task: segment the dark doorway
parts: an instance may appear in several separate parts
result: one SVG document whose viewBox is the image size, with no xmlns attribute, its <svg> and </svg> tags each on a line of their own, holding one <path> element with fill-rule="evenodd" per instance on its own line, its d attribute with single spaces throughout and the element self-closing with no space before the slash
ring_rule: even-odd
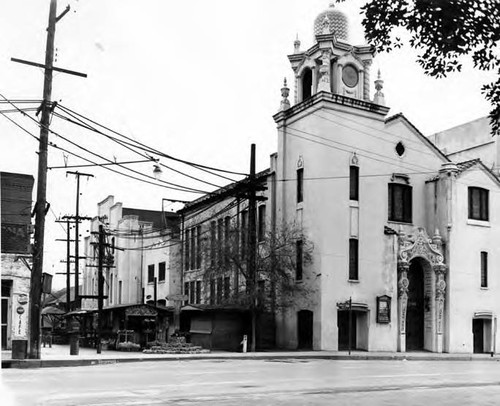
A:
<svg viewBox="0 0 500 406">
<path fill-rule="evenodd" d="M 302 310 L 297 313 L 298 320 L 297 324 L 298 332 L 298 349 L 309 350 L 313 350 L 313 312 L 308 310 Z"/>
<path fill-rule="evenodd" d="M 302 78 L 302 101 L 307 99 L 311 97 L 312 95 L 312 73 L 311 69 L 307 68 L 303 71 Z"/>
<path fill-rule="evenodd" d="M 356 312 L 342 311 L 338 311 L 338 351 L 345 351 L 349 350 L 349 328 L 351 329 L 350 337 L 351 341 L 350 350 L 356 350 L 357 324 L 357 316 Z M 350 327 L 349 326 L 349 314 L 351 314 L 351 320 Z"/>
<path fill-rule="evenodd" d="M 424 276 L 422 262 L 418 259 L 412 261 L 408 273 L 409 286 L 408 289 L 408 297 L 406 321 L 406 351 L 420 351 L 424 349 Z"/>
<path fill-rule="evenodd" d="M 483 353 L 484 351 L 484 320 L 482 319 L 473 319 L 473 352 L 476 353 Z"/>
</svg>

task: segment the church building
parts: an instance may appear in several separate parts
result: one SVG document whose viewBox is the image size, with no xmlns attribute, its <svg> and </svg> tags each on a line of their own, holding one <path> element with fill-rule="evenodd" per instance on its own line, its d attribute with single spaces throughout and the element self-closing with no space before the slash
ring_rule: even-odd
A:
<svg viewBox="0 0 500 406">
<path fill-rule="evenodd" d="M 500 263 L 500 181 L 490 162 L 486 165 L 477 156 L 449 155 L 421 133 L 402 113 L 388 117 L 380 71 L 376 77 L 370 72 L 375 50 L 367 45 L 358 46 L 350 44 L 347 17 L 332 5 L 314 20 L 314 45 L 303 50 L 298 39 L 294 45 L 294 53 L 288 56 L 294 75 L 292 96 L 285 80 L 280 110 L 274 117 L 278 132 L 278 151 L 271 158 L 271 166 L 276 178 L 276 222 L 297 222 L 314 244 L 313 261 L 302 271 L 309 277 L 295 282 L 309 285 L 311 295 L 297 299 L 294 305 L 279 313 L 276 326 L 278 346 L 291 349 L 307 346 L 314 350 L 421 351 L 460 353 L 493 352 L 499 348 L 500 340 L 497 330 L 497 318 L 500 311 L 500 278 L 497 271 Z M 376 91 L 371 98 L 370 87 L 374 81 Z"/>
</svg>

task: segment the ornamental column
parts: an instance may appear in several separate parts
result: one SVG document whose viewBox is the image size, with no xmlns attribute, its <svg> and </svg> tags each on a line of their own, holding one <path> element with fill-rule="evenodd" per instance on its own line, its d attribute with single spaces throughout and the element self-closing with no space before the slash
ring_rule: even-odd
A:
<svg viewBox="0 0 500 406">
<path fill-rule="evenodd" d="M 436 275 L 435 290 L 435 300 L 436 322 L 436 352 L 441 353 L 443 352 L 443 335 L 444 313 L 445 296 L 446 286 L 445 278 L 446 272 L 446 265 L 442 264 L 437 264 L 432 267 Z"/>
<path fill-rule="evenodd" d="M 398 352 L 406 352 L 406 317 L 408 297 L 408 292 L 409 282 L 408 278 L 409 264 L 408 262 L 398 262 L 398 324 L 399 328 L 398 345 Z"/>
</svg>

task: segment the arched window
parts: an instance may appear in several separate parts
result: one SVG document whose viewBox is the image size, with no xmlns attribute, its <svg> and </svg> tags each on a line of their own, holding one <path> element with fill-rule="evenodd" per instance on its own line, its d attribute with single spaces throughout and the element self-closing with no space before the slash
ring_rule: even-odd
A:
<svg viewBox="0 0 500 406">
<path fill-rule="evenodd" d="M 302 74 L 301 84 L 302 86 L 302 101 L 306 100 L 312 96 L 312 72 L 310 68 L 305 68 Z"/>
</svg>

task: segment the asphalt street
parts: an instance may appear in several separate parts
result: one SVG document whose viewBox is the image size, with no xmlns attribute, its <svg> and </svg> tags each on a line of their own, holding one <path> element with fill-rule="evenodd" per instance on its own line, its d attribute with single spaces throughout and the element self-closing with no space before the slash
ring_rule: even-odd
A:
<svg viewBox="0 0 500 406">
<path fill-rule="evenodd" d="M 500 361 L 344 361 L 332 360 L 282 359 L 278 360 L 226 360 L 164 361 L 58 368 L 28 369 L 2 369 L 2 406 L 21 405 L 79 406 L 84 405 L 233 405 L 386 405 L 500 405 Z"/>
</svg>

